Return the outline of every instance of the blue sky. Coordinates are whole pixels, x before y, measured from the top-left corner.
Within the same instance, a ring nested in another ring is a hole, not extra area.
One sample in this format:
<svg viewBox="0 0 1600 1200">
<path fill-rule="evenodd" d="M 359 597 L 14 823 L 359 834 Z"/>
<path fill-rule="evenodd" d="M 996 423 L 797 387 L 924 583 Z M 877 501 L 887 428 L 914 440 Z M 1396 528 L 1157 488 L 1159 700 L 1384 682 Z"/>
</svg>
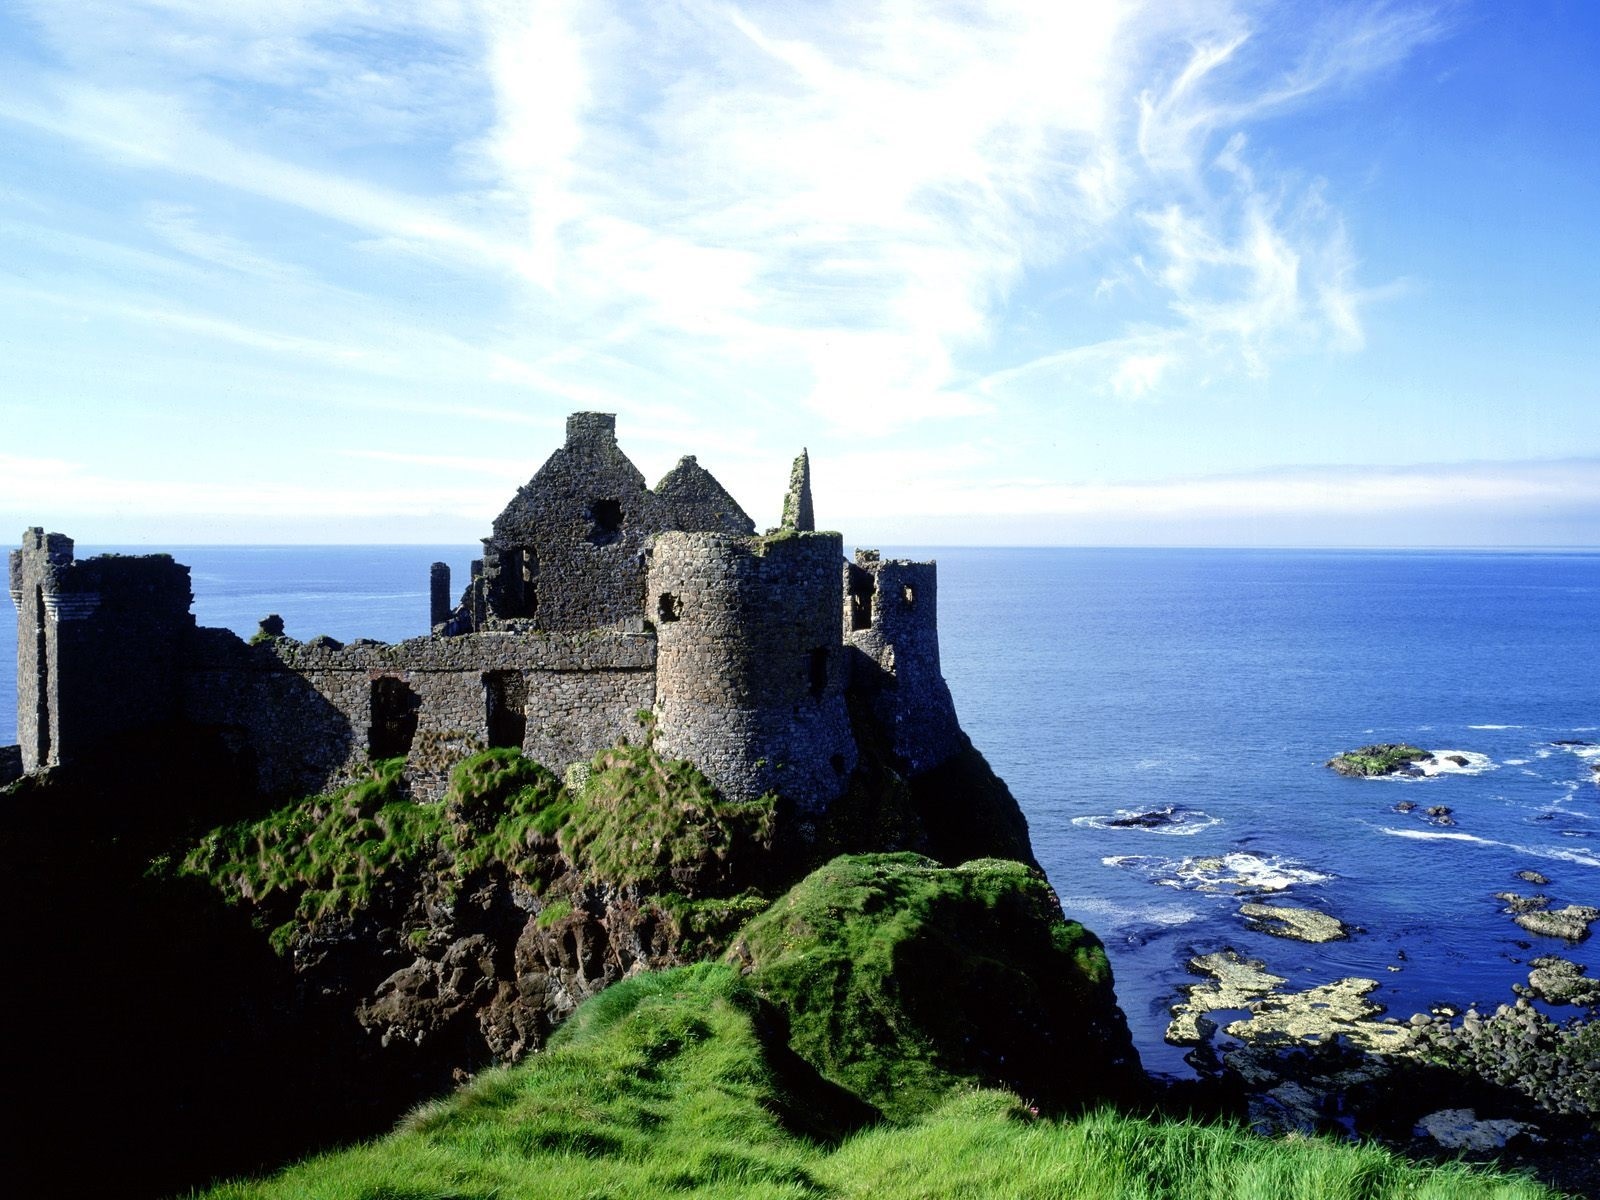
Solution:
<svg viewBox="0 0 1600 1200">
<path fill-rule="evenodd" d="M 569 410 L 616 411 L 622 444 L 651 480 L 694 452 L 764 525 L 775 523 L 790 458 L 811 448 L 820 522 L 868 544 L 1600 545 L 1600 6 L 1587 3 L 1463 4 L 1260 3 L 820 4 L 286 0 L 11 0 L 0 16 L 0 530 L 43 523 L 89 543 L 473 540 L 558 442 Z"/>
</svg>

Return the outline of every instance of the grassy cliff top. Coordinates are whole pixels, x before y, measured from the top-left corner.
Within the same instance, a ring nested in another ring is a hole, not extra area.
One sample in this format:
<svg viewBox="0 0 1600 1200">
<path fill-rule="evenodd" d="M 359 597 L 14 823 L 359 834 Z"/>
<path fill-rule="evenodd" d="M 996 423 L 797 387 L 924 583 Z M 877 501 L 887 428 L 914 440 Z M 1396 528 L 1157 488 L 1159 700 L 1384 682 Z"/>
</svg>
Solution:
<svg viewBox="0 0 1600 1200">
<path fill-rule="evenodd" d="M 551 1049 L 519 1066 L 488 1071 L 456 1095 L 418 1109 L 391 1136 L 318 1157 L 264 1181 L 225 1184 L 205 1194 L 218 1200 L 402 1197 L 513 1200 L 526 1197 L 738 1197 L 744 1200 L 850 1197 L 897 1198 L 1063 1196 L 1276 1199 L 1296 1195 L 1329 1200 L 1539 1200 L 1550 1193 L 1526 1179 L 1492 1177 L 1461 1167 L 1416 1168 L 1380 1149 L 1316 1139 L 1268 1141 L 1234 1128 L 1179 1122 L 1157 1123 L 1102 1111 L 1070 1122 L 1040 1118 L 1017 1095 L 999 1090 L 959 1089 L 906 1126 L 877 1125 L 831 1134 L 818 1125 L 827 1090 L 808 1064 L 786 1053 L 753 987 L 729 965 L 705 964 L 639 977 L 617 985 L 583 1007 Z"/>
</svg>

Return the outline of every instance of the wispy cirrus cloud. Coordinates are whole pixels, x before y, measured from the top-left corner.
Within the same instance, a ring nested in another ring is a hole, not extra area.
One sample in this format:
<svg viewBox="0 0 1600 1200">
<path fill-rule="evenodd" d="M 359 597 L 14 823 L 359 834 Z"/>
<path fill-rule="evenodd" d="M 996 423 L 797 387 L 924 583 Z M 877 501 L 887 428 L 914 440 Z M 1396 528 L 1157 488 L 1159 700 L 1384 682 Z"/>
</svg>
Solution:
<svg viewBox="0 0 1600 1200">
<path fill-rule="evenodd" d="M 981 415 L 1060 404 L 1062 394 L 1170 400 L 1209 383 L 1267 378 L 1286 357 L 1360 348 L 1373 289 L 1330 191 L 1297 163 L 1258 149 L 1265 123 L 1299 107 L 1334 102 L 1443 32 L 1433 9 L 1384 3 L 1321 9 L 1226 0 L 918 5 L 504 0 L 237 0 L 87 0 L 19 5 L 48 51 L 0 89 L 0 121 L 63 144 L 128 185 L 126 255 L 164 261 L 141 284 L 87 297 L 77 277 L 35 278 L 19 289 L 121 321 L 329 368 L 328 395 L 352 374 L 394 388 L 364 402 L 420 414 L 429 402 L 399 385 L 428 386 L 463 424 L 501 426 L 523 396 L 542 423 L 558 405 L 623 411 L 646 445 L 725 448 L 733 477 L 751 477 L 761 435 L 784 444 L 822 419 L 840 439 L 942 425 L 958 450 Z M 210 271 L 211 287 L 188 288 L 183 272 Z"/>
</svg>

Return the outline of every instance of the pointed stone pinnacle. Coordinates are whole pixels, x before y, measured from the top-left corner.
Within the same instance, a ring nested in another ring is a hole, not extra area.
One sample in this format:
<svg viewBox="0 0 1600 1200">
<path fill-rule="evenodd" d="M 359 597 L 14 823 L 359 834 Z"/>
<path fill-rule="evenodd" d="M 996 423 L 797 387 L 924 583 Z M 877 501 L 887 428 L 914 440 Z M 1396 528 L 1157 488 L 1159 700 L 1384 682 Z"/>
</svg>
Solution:
<svg viewBox="0 0 1600 1200">
<path fill-rule="evenodd" d="M 781 527 L 788 530 L 805 531 L 814 531 L 815 525 L 810 483 L 809 457 L 804 447 L 792 466 L 788 490 L 784 501 Z"/>
</svg>

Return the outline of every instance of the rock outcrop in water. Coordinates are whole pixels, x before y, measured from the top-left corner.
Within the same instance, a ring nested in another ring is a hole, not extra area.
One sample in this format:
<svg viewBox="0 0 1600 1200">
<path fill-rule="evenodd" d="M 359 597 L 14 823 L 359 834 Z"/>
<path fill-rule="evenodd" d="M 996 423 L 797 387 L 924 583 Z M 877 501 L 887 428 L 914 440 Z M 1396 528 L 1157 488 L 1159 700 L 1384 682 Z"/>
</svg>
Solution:
<svg viewBox="0 0 1600 1200">
<path fill-rule="evenodd" d="M 1357 777 L 1369 777 L 1409 773 L 1414 763 L 1433 760 L 1432 752 L 1407 744 L 1386 743 L 1369 745 L 1333 756 L 1326 764 L 1341 775 Z"/>
</svg>

